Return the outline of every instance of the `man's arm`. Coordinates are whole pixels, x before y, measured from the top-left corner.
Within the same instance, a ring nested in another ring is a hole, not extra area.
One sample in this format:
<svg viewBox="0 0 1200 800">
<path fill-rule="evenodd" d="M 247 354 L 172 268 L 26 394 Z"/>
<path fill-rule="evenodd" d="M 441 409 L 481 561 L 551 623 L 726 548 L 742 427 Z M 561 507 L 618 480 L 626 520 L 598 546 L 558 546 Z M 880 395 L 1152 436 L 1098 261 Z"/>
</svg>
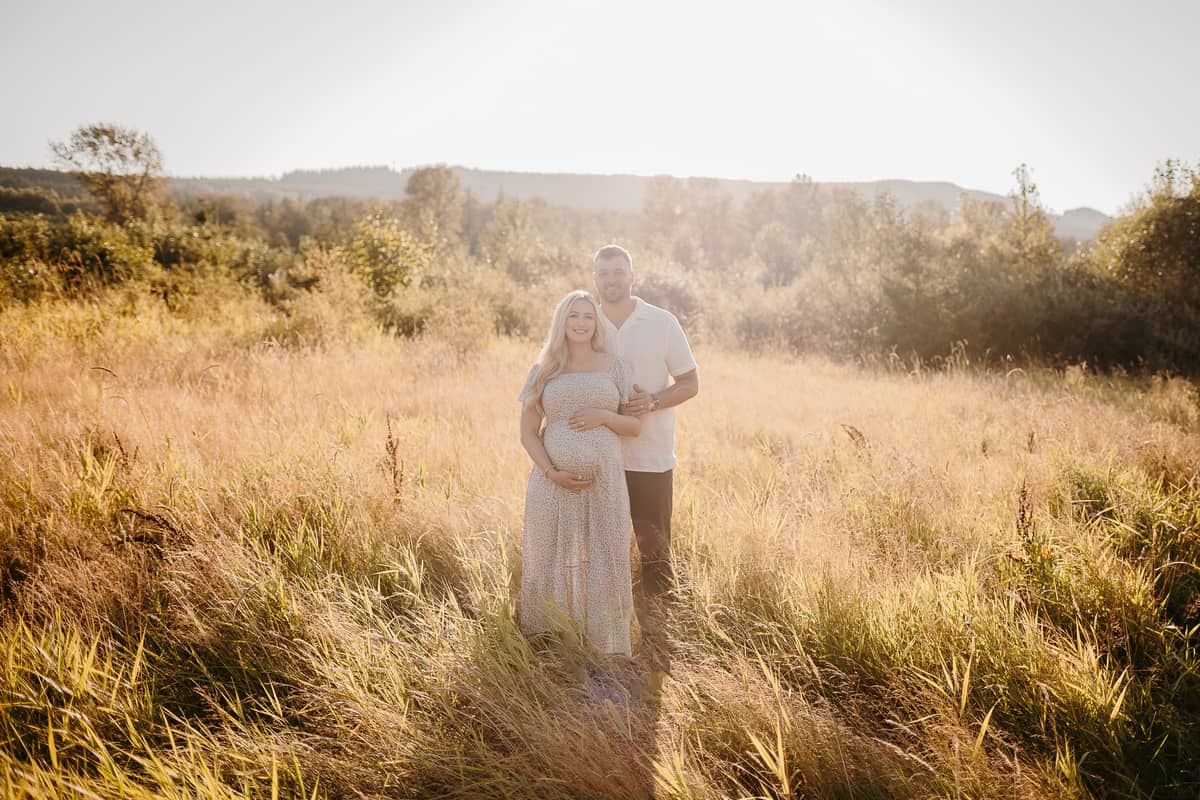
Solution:
<svg viewBox="0 0 1200 800">
<path fill-rule="evenodd" d="M 650 412 L 653 398 L 657 396 L 659 403 L 659 410 L 676 406 L 696 396 L 699 390 L 698 371 L 694 369 L 674 377 L 674 382 L 665 389 L 653 394 L 645 392 L 635 383 L 629 402 L 620 406 L 620 413 L 638 417 Z"/>
<path fill-rule="evenodd" d="M 696 396 L 699 390 L 698 370 L 694 369 L 674 377 L 674 382 L 664 390 L 653 395 L 658 397 L 660 409 L 676 406 Z"/>
<path fill-rule="evenodd" d="M 699 388 L 696 361 L 681 325 L 673 314 L 666 312 L 667 318 L 665 365 L 668 371 L 673 377 L 673 383 L 664 389 L 652 395 L 644 391 L 635 383 L 627 405 L 621 406 L 621 413 L 640 416 L 650 411 L 654 399 L 657 398 L 659 409 L 674 407 L 697 395 Z"/>
</svg>

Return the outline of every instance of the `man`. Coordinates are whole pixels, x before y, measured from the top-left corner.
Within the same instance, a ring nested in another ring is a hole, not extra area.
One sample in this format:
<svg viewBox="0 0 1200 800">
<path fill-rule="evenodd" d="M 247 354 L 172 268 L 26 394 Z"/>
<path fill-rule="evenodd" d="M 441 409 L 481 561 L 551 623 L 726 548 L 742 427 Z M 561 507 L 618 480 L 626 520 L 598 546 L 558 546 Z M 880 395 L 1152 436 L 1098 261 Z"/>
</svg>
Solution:
<svg viewBox="0 0 1200 800">
<path fill-rule="evenodd" d="M 621 413 L 642 417 L 642 428 L 639 437 L 621 439 L 634 534 L 641 557 L 641 576 L 637 611 L 652 664 L 666 667 L 664 603 L 670 599 L 675 583 L 670 561 L 670 540 L 673 490 L 675 407 L 698 394 L 697 366 L 685 334 L 674 314 L 630 294 L 634 279 L 631 254 L 619 245 L 607 245 L 594 254 L 594 278 L 610 350 L 624 360 L 631 370 L 633 387 L 628 403 L 621 405 Z"/>
</svg>

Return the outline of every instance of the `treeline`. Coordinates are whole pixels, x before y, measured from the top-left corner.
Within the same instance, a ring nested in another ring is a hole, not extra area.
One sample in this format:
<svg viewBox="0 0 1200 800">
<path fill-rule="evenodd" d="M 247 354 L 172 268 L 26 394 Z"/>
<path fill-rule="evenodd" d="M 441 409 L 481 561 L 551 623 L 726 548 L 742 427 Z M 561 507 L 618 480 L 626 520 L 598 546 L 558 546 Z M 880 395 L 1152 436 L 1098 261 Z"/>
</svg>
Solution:
<svg viewBox="0 0 1200 800">
<path fill-rule="evenodd" d="M 1059 240 L 1024 164 L 1015 171 L 1015 187 L 1007 203 L 962 198 L 955 212 L 933 205 L 904 209 L 886 194 L 867 201 L 851 190 L 830 190 L 801 177 L 782 190 L 763 190 L 736 205 L 714 180 L 654 178 L 640 214 L 586 211 L 503 197 L 485 204 L 463 191 L 453 170 L 439 165 L 414 170 L 400 199 L 319 198 L 307 201 L 171 194 L 153 150 L 149 167 L 111 169 L 92 163 L 73 170 L 86 189 L 64 172 L 0 189 L 0 302 L 32 302 L 49 295 L 71 297 L 121 283 L 153 293 L 180 313 L 219 284 L 258 294 L 288 312 L 313 306 L 304 296 L 325 294 L 329 311 L 362 316 L 399 334 L 412 335 L 436 319 L 469 337 L 488 327 L 506 335 L 541 336 L 552 300 L 569 288 L 590 285 L 590 253 L 609 240 L 624 243 L 634 254 L 639 294 L 676 312 L 698 337 L 748 347 L 779 347 L 869 359 L 930 360 L 949 354 L 1000 361 L 1026 358 L 1116 367 L 1200 373 L 1200 171 L 1170 160 L 1158 168 L 1145 192 L 1089 243 Z M 131 182 L 140 175 L 147 197 L 132 195 Z M 127 142 L 148 143 L 125 131 Z"/>
<path fill-rule="evenodd" d="M 1200 362 L 1200 173 L 1177 162 L 1161 165 L 1144 195 L 1089 243 L 1058 239 L 1024 164 L 1015 171 L 1016 186 L 1007 204 L 963 198 L 955 214 L 934 206 L 903 210 L 886 194 L 868 202 L 851 191 L 828 191 L 806 180 L 794 181 L 787 190 L 758 193 L 737 209 L 703 183 L 661 179 L 642 213 L 641 232 L 646 248 L 668 263 L 676 305 L 693 305 L 697 313 L 717 312 L 736 340 L 746 345 L 781 343 L 794 349 L 835 354 L 933 358 L 951 351 L 1000 361 L 1009 356 L 1195 372 Z"/>
</svg>

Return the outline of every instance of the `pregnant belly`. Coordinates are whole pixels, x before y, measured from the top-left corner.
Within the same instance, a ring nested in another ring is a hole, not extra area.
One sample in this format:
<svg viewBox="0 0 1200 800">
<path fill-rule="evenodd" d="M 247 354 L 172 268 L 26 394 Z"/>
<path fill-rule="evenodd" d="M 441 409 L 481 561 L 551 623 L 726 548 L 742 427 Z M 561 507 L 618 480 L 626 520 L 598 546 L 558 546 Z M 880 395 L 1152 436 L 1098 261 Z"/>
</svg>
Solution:
<svg viewBox="0 0 1200 800">
<path fill-rule="evenodd" d="M 600 427 L 585 431 L 572 431 L 565 422 L 556 422 L 547 427 L 543 440 L 545 448 L 552 461 L 558 469 L 578 474 L 585 478 L 594 477 L 598 469 L 605 463 L 610 463 L 619 456 L 619 443 L 616 435 L 606 427 Z"/>
</svg>

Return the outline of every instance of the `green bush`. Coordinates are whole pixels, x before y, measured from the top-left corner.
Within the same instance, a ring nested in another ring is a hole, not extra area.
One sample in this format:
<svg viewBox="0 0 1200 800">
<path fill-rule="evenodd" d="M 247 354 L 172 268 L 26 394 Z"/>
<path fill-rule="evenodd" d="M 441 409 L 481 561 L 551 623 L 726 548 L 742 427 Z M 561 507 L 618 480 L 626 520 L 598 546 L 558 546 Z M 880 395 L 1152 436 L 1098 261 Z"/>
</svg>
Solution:
<svg viewBox="0 0 1200 800">
<path fill-rule="evenodd" d="M 591 284 L 588 255 L 617 231 L 635 255 L 638 295 L 673 312 L 689 332 L 752 348 L 774 345 L 850 358 L 896 354 L 925 361 L 943 356 L 951 346 L 973 361 L 1019 356 L 1056 362 L 1194 373 L 1200 369 L 1200 181 L 1197 171 L 1168 161 L 1144 197 L 1101 232 L 1097 241 L 1065 254 L 1025 167 L 1016 169 L 1017 186 L 1006 204 L 962 198 L 957 212 L 904 207 L 886 194 L 869 201 L 848 190 L 832 190 L 801 179 L 784 189 L 754 193 L 738 208 L 715 182 L 655 180 L 640 215 L 557 207 L 540 200 L 503 198 L 491 204 L 460 197 L 447 174 L 401 202 L 355 198 L 277 199 L 178 196 L 180 205 L 119 226 L 63 211 L 82 201 L 55 172 L 11 175 L 0 189 L 22 211 L 0 216 L 0 295 L 25 302 L 44 294 L 83 294 L 92 287 L 134 281 L 179 310 L 210 288 L 240 287 L 283 309 L 317 285 L 305 263 L 313 249 L 327 249 L 336 263 L 370 287 L 369 315 L 383 328 L 405 336 L 421 333 L 440 301 L 457 289 L 478 293 L 502 336 L 541 336 L 553 292 Z"/>
<path fill-rule="evenodd" d="M 69 291 L 82 290 L 95 285 L 109 285 L 145 275 L 153 263 L 153 250 L 122 226 L 103 222 L 76 214 L 59 223 L 41 215 L 13 218 L 0 218 L 0 258 L 6 261 L 40 261 L 56 267 L 65 289 Z"/>
<path fill-rule="evenodd" d="M 0 261 L 37 259 L 47 261 L 51 260 L 52 242 L 57 225 L 49 217 L 39 214 L 24 216 L 0 216 Z"/>
<path fill-rule="evenodd" d="M 12 259 L 0 261 L 0 303 L 9 300 L 28 303 L 44 296 L 62 293 L 62 287 L 57 268 L 36 259 Z"/>
<path fill-rule="evenodd" d="M 17 188 L 0 186 L 0 214 L 7 213 L 35 213 L 56 215 L 62 212 L 60 199 L 53 190 L 34 188 Z"/>
<path fill-rule="evenodd" d="M 1121 288 L 1125 305 L 1138 310 L 1143 321 L 1142 338 L 1119 344 L 1140 353 L 1152 367 L 1195 372 L 1200 369 L 1200 170 L 1169 160 L 1157 169 L 1154 181 L 1146 193 L 1134 201 L 1128 213 L 1103 228 L 1094 246 L 1083 255 L 1083 260 L 1097 275 L 1108 279 Z"/>
<path fill-rule="evenodd" d="M 167 270 L 186 268 L 197 264 L 230 265 L 236 262 L 238 257 L 249 244 L 234 237 L 228 228 L 210 224 L 186 225 L 158 220 L 153 221 L 139 220 L 128 225 L 128 231 L 142 244 L 152 249 L 155 261 Z"/>
<path fill-rule="evenodd" d="M 690 275 L 677 266 L 668 262 L 661 262 L 652 259 L 649 267 L 639 267 L 633 292 L 648 302 L 666 309 L 675 315 L 685 329 L 691 328 L 699 319 L 702 305 L 698 288 L 700 281 L 699 277 Z"/>
<path fill-rule="evenodd" d="M 398 219 L 388 216 L 381 211 L 377 211 L 360 220 L 342 248 L 342 258 L 351 270 L 363 276 L 379 298 L 386 298 L 396 290 L 408 286 L 431 266 L 432 252 L 402 227 Z"/>
</svg>

